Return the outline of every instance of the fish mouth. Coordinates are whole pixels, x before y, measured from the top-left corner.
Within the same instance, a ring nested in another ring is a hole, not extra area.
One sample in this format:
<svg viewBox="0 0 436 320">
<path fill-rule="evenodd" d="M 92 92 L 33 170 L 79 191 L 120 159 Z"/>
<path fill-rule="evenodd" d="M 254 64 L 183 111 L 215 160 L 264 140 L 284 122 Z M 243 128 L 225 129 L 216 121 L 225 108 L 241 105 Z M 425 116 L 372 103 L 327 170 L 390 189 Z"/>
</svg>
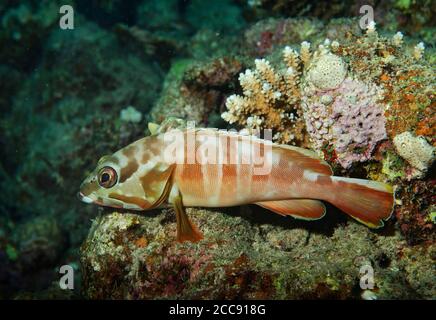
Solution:
<svg viewBox="0 0 436 320">
<path fill-rule="evenodd" d="M 90 204 L 94 202 L 94 200 L 89 197 L 84 195 L 83 193 L 79 191 L 77 194 L 78 199 L 82 201 L 83 202 Z"/>
</svg>

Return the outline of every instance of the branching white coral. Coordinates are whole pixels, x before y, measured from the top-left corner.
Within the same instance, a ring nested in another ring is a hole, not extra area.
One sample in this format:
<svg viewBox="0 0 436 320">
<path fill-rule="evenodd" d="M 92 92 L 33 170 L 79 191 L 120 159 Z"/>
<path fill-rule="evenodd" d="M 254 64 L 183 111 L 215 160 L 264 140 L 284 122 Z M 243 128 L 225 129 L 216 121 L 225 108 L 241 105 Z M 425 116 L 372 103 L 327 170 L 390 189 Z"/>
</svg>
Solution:
<svg viewBox="0 0 436 320">
<path fill-rule="evenodd" d="M 226 102 L 227 111 L 222 114 L 222 118 L 230 123 L 237 123 L 251 129 L 270 129 L 281 132 L 275 136 L 279 142 L 291 142 L 295 137 L 294 131 L 296 124 L 299 119 L 299 113 L 298 108 L 300 95 L 298 85 L 299 81 L 301 60 L 297 52 L 289 47 L 285 47 L 283 51 L 283 58 L 287 67 L 278 71 L 271 66 L 270 62 L 264 59 L 255 59 L 255 70 L 249 69 L 239 75 L 239 81 L 243 91 L 243 96 L 237 95 L 231 95 Z M 301 122 L 301 128 L 305 125 Z"/>
<path fill-rule="evenodd" d="M 394 45 L 399 47 L 400 46 L 403 44 L 403 34 L 400 32 L 398 32 L 393 36 L 392 41 L 392 42 Z"/>
<path fill-rule="evenodd" d="M 413 55 L 416 60 L 420 60 L 423 56 L 423 54 L 425 50 L 425 46 L 423 42 L 419 42 L 414 48 Z"/>
<path fill-rule="evenodd" d="M 366 32 L 368 35 L 373 34 L 376 32 L 376 23 L 374 21 L 370 21 L 367 26 L 366 31 Z"/>
<path fill-rule="evenodd" d="M 310 42 L 304 41 L 301 44 L 300 54 L 301 58 L 301 59 L 306 66 L 309 62 L 311 57 L 310 46 L 311 46 Z"/>
</svg>

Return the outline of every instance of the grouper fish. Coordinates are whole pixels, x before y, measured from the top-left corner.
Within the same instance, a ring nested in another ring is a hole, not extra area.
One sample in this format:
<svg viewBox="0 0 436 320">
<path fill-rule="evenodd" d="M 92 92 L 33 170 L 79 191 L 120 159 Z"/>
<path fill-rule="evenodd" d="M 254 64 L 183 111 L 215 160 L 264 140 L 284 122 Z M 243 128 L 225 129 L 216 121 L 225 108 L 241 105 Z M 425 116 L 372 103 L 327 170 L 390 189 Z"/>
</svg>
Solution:
<svg viewBox="0 0 436 320">
<path fill-rule="evenodd" d="M 327 210 L 323 201 L 330 203 L 355 219 L 371 228 L 379 228 L 392 214 L 394 203 L 394 192 L 391 186 L 382 182 L 334 176 L 328 163 L 321 159 L 312 151 L 294 146 L 276 144 L 269 141 L 241 134 L 208 129 L 193 129 L 173 130 L 157 133 L 153 126 L 149 127 L 153 134 L 134 142 L 111 155 L 104 156 L 99 160 L 96 169 L 82 182 L 78 196 L 82 201 L 108 207 L 145 211 L 158 208 L 173 207 L 176 214 L 177 228 L 177 240 L 197 242 L 203 238 L 201 231 L 190 221 L 185 211 L 185 207 L 224 207 L 255 204 L 281 215 L 307 220 L 315 220 L 323 218 Z"/>
</svg>

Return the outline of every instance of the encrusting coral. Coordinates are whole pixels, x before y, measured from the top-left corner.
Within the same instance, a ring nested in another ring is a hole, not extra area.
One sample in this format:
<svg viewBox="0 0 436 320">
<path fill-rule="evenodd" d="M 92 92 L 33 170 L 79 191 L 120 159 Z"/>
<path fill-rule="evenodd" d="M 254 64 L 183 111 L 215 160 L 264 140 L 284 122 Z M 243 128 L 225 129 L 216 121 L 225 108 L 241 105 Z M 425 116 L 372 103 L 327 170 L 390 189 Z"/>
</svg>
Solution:
<svg viewBox="0 0 436 320">
<path fill-rule="evenodd" d="M 422 172 L 426 172 L 434 160 L 435 158 L 435 148 L 429 144 L 424 138 L 418 136 L 414 136 L 411 132 L 404 132 L 394 137 L 393 142 L 397 150 L 398 154 L 406 160 L 415 168 Z"/>
<path fill-rule="evenodd" d="M 380 96 L 380 90 L 377 86 L 364 83 L 347 77 L 337 88 L 321 91 L 315 88 L 307 88 L 303 101 L 304 114 L 306 120 L 307 130 L 311 136 L 312 146 L 319 150 L 327 146 L 332 147 L 337 157 L 337 161 L 346 169 L 354 162 L 365 161 L 369 159 L 377 143 L 386 138 L 384 111 L 383 105 L 379 104 Z"/>
</svg>

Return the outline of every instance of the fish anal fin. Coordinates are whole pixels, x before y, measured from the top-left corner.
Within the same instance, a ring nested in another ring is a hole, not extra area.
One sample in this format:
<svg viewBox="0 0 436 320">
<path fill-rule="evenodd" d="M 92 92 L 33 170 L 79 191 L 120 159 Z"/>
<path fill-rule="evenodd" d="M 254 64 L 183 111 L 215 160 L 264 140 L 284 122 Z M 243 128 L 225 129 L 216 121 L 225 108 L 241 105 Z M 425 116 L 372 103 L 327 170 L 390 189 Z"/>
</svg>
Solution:
<svg viewBox="0 0 436 320">
<path fill-rule="evenodd" d="M 181 195 L 176 195 L 178 196 L 172 197 L 172 201 L 176 215 L 177 229 L 177 241 L 180 242 L 190 241 L 193 242 L 197 242 L 203 239 L 203 235 L 193 223 L 189 219 L 184 208 Z"/>
<path fill-rule="evenodd" d="M 310 220 L 316 220 L 320 219 L 325 215 L 326 209 L 325 205 L 321 201 L 317 200 L 307 199 L 289 199 L 291 200 L 269 201 L 261 202 L 257 202 L 256 205 L 258 205 L 283 216 L 291 216 L 297 219 Z"/>
</svg>

